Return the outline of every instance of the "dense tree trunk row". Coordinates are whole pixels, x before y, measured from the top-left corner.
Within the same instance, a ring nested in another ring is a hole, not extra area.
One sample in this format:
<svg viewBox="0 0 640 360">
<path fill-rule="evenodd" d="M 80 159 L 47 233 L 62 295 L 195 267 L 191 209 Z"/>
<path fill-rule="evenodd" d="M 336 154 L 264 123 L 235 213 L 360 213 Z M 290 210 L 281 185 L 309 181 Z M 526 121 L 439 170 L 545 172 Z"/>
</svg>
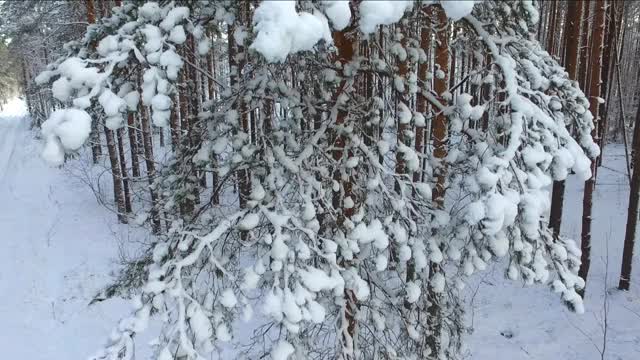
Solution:
<svg viewBox="0 0 640 360">
<path fill-rule="evenodd" d="M 593 205 L 593 194 L 595 190 L 598 168 L 602 163 L 604 151 L 608 140 L 623 141 L 627 155 L 627 129 L 633 127 L 633 141 L 631 145 L 631 161 L 627 160 L 627 171 L 636 164 L 633 154 L 639 149 L 636 125 L 630 121 L 629 111 L 640 106 L 640 98 L 634 95 L 638 88 L 628 79 L 620 78 L 626 69 L 633 79 L 639 76 L 640 71 L 631 67 L 636 52 L 639 32 L 625 14 L 630 11 L 631 6 L 623 2 L 609 1 L 571 1 L 566 3 L 551 1 L 545 3 L 541 9 L 542 18 L 539 38 L 544 40 L 549 52 L 556 55 L 557 43 L 564 43 L 563 62 L 570 77 L 579 82 L 584 91 L 590 98 L 590 109 L 596 125 L 592 134 L 597 139 L 602 154 L 592 163 L 591 168 L 593 176 L 585 182 L 583 205 L 581 247 L 582 253 L 582 263 L 579 274 L 587 281 L 592 256 L 591 251 L 591 230 Z M 630 272 L 632 261 L 632 244 L 634 240 L 637 214 L 637 174 L 634 170 L 633 176 L 629 172 L 631 186 L 629 210 L 621 276 L 619 289 L 628 289 Z M 549 217 L 549 226 L 556 237 L 561 236 L 561 225 L 563 210 L 565 181 L 555 181 L 553 186 L 551 211 Z M 633 51 L 625 48 L 625 41 L 631 38 L 636 40 L 631 40 Z M 566 5 L 565 15 L 558 17 L 562 7 Z M 564 30 L 562 34 L 555 31 L 563 24 Z M 631 104 L 630 109 L 624 104 Z"/>
</svg>

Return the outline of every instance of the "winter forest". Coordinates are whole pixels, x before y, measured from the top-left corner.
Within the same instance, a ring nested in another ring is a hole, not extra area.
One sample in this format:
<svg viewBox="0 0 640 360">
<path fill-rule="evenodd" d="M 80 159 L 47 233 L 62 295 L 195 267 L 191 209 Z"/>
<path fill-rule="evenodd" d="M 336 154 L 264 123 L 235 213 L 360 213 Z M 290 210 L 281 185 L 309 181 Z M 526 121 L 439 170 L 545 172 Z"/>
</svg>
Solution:
<svg viewBox="0 0 640 360">
<path fill-rule="evenodd" d="M 0 0 L 0 319 L 0 346 L 6 359 L 177 360 L 232 359 L 447 360 L 451 359 L 624 360 L 640 359 L 640 266 L 634 253 L 640 201 L 640 80 L 640 2 L 612 0 L 333 0 L 73 0 Z"/>
</svg>

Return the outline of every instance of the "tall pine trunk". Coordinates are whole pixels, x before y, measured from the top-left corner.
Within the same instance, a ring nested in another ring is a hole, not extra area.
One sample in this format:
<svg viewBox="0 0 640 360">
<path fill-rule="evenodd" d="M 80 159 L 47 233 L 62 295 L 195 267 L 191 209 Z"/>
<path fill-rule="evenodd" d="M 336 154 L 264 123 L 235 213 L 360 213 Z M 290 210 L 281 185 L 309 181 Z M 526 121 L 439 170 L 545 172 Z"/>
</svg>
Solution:
<svg viewBox="0 0 640 360">
<path fill-rule="evenodd" d="M 232 89 L 238 85 L 242 69 L 245 64 L 244 53 L 245 49 L 241 44 L 237 44 L 233 35 L 236 30 L 236 26 L 232 24 L 228 26 L 228 36 L 230 36 L 228 43 L 228 50 L 230 73 L 230 83 Z M 251 188 L 248 169 L 239 169 L 236 174 L 239 204 L 240 208 L 245 208 L 246 204 Z M 234 105 L 234 108 L 240 117 L 241 125 L 243 131 L 249 134 L 249 122 L 248 115 L 245 110 L 245 105 L 243 99 L 239 98 Z M 245 8 L 243 9 L 240 18 L 244 17 Z"/>
<path fill-rule="evenodd" d="M 117 216 L 120 223 L 127 223 L 126 213 L 125 196 L 123 190 L 122 176 L 116 144 L 116 140 L 114 137 L 114 132 L 104 126 L 105 135 L 111 170 L 113 185 L 114 201 L 116 206 Z M 94 148 L 99 147 L 99 136 L 97 132 L 99 125 L 93 126 L 92 124 L 92 130 L 94 130 L 92 148 L 92 155 L 94 163 L 98 161 L 99 152 Z M 96 20 L 94 3 L 93 0 L 86 0 L 87 16 L 88 23 L 93 24 Z"/>
<path fill-rule="evenodd" d="M 598 135 L 597 131 L 598 127 L 599 105 L 598 97 L 600 96 L 601 83 L 602 51 L 604 40 L 604 36 L 606 0 L 598 0 L 595 5 L 595 11 L 594 26 L 591 46 L 590 65 L 590 110 L 594 117 L 595 126 L 592 135 L 597 143 Z M 591 254 L 591 238 L 592 208 L 593 194 L 595 186 L 596 158 L 591 160 L 591 176 L 585 183 L 583 203 L 581 246 L 582 253 L 581 264 L 578 275 L 585 280 L 585 288 L 580 290 L 580 295 L 584 297 L 584 293 L 586 288 L 586 282 L 590 266 Z"/>
<path fill-rule="evenodd" d="M 138 155 L 139 153 L 138 147 L 139 145 L 137 140 L 136 133 L 138 130 L 137 125 L 135 120 L 136 118 L 134 112 L 129 112 L 127 117 L 128 133 L 130 147 L 132 170 L 132 177 L 136 178 L 140 177 L 140 167 Z"/>
<path fill-rule="evenodd" d="M 438 29 L 435 59 L 436 73 L 434 84 L 434 89 L 439 99 L 443 104 L 447 102 L 443 95 L 448 89 L 448 72 L 450 56 L 449 50 L 449 28 L 447 24 L 447 17 L 442 6 L 434 6 L 436 24 L 435 28 Z M 436 207 L 443 208 L 445 197 L 446 166 L 445 159 L 447 155 L 448 118 L 441 109 L 436 115 L 432 126 L 433 155 L 439 161 L 436 172 L 436 185 L 432 195 L 432 199 Z M 430 262 L 429 284 L 427 288 L 429 305 L 427 311 L 427 323 L 428 331 L 426 335 L 426 342 L 431 354 L 438 354 L 441 346 L 442 320 L 442 310 L 440 306 L 442 295 L 437 292 L 432 282 L 437 274 L 441 273 L 440 265 L 434 262 Z"/>
<path fill-rule="evenodd" d="M 552 56 L 555 55 L 555 50 L 556 30 L 556 26 L 557 20 L 556 22 L 558 2 L 557 0 L 553 0 L 551 3 L 551 11 L 550 9 L 551 15 L 549 29 L 547 36 L 547 50 Z"/>
<path fill-rule="evenodd" d="M 114 136 L 114 131 L 104 127 L 108 153 L 110 162 L 113 185 L 114 203 L 115 201 L 118 220 L 122 223 L 127 223 L 126 213 L 125 198 L 123 190 L 121 168 L 120 169 L 119 159 L 116 146 L 116 140 Z"/>
<path fill-rule="evenodd" d="M 401 145 L 410 146 L 411 139 L 408 135 L 410 124 L 410 116 L 407 120 L 406 116 L 397 116 L 397 144 L 399 148 Z M 406 171 L 406 166 L 404 158 L 404 154 L 400 151 L 396 151 L 396 162 L 395 171 L 397 176 L 395 183 L 395 191 L 399 193 L 401 192 L 401 180 Z M 396 88 L 395 91 L 396 113 L 400 114 L 402 110 L 409 111 L 409 104 L 406 86 L 402 91 Z M 407 76 L 409 72 L 408 60 L 405 55 L 405 59 L 398 59 L 398 76 L 404 84 L 407 80 Z M 401 42 L 403 48 L 406 48 L 407 44 L 407 29 L 400 24 L 398 28 L 403 35 Z"/>
<path fill-rule="evenodd" d="M 102 153 L 100 142 L 100 130 L 101 124 L 98 122 L 92 122 L 91 129 L 90 137 L 92 156 L 92 160 L 94 164 L 97 164 Z M 85 2 L 87 13 L 87 22 L 90 24 L 94 24 L 96 20 L 95 9 L 93 0 L 86 0 Z"/>
<path fill-rule="evenodd" d="M 580 21 L 582 12 L 582 2 L 570 1 L 568 5 L 566 22 L 565 23 L 566 45 L 564 58 L 565 60 L 565 67 L 569 75 L 572 80 L 577 80 L 578 71 L 579 49 L 578 45 L 581 37 L 581 25 Z M 554 236 L 558 237 L 560 233 L 562 218 L 565 187 L 565 180 L 562 180 L 553 182 L 552 198 L 549 225 L 553 232 Z"/>
<path fill-rule="evenodd" d="M 428 50 L 431 46 L 431 32 L 430 25 L 426 17 L 427 17 L 428 7 L 424 7 L 422 11 L 425 15 L 424 23 L 420 30 L 420 46 L 428 55 Z M 418 154 L 425 154 L 425 146 L 424 141 L 426 124 L 424 123 L 416 123 L 415 145 L 415 149 Z M 427 57 L 424 62 L 419 64 L 417 75 L 419 84 L 421 84 L 423 89 L 427 89 L 427 75 L 429 70 L 430 62 L 427 54 Z M 417 113 L 422 114 L 426 119 L 427 113 L 427 99 L 423 96 L 417 96 L 416 101 L 416 109 Z M 419 182 L 422 178 L 422 171 L 420 170 L 413 173 L 413 182 Z"/>
<path fill-rule="evenodd" d="M 589 30 L 592 23 L 589 18 L 591 10 L 591 1 L 582 1 L 583 8 L 582 27 L 582 34 L 580 50 L 579 81 L 580 87 L 585 93 L 588 97 L 587 80 L 587 75 L 589 71 L 589 56 L 588 56 L 590 32 Z"/>
<path fill-rule="evenodd" d="M 616 3 L 614 0 L 607 10 L 608 19 L 606 27 L 605 36 L 606 40 L 604 44 L 603 55 L 602 74 L 601 97 L 606 99 L 603 109 L 602 118 L 599 125 L 600 139 L 600 146 L 601 154 L 598 160 L 597 166 L 601 166 L 602 162 L 602 155 L 606 142 L 609 103 L 611 90 L 609 85 L 612 78 L 611 64 L 614 59 L 615 53 L 616 15 L 615 14 Z"/>
<path fill-rule="evenodd" d="M 629 198 L 628 211 L 626 229 L 623 251 L 621 270 L 618 289 L 623 290 L 629 290 L 632 270 L 633 255 L 635 243 L 636 230 L 638 219 L 638 208 L 640 196 L 640 156 L 634 156 L 634 162 L 633 173 Z M 634 135 L 635 139 L 639 136 L 640 128 L 640 104 L 637 110 L 635 122 Z M 640 147 L 633 149 L 637 153 L 640 151 Z M 638 141 L 634 146 L 638 146 Z"/>
<path fill-rule="evenodd" d="M 152 226 L 152 230 L 154 234 L 159 234 L 161 229 L 158 211 L 158 201 L 156 192 L 153 186 L 153 184 L 155 177 L 155 166 L 153 150 L 152 132 L 151 131 L 149 119 L 149 113 L 147 109 L 144 105 L 140 105 L 141 113 L 141 118 L 140 116 L 142 131 L 144 157 L 147 173 L 151 202 L 151 210 L 150 210 Z"/>
<path fill-rule="evenodd" d="M 208 100 L 212 101 L 216 99 L 216 94 L 214 78 L 216 74 L 215 68 L 216 62 L 215 53 L 215 42 L 213 39 L 213 35 L 210 31 L 211 40 L 212 38 L 211 50 L 209 54 L 207 54 L 207 68 L 211 76 L 207 78 L 207 83 L 206 81 L 207 88 Z M 213 152 L 210 154 L 213 166 L 212 173 L 212 189 L 211 202 L 214 204 L 219 204 L 219 184 L 217 164 L 218 164 L 218 155 Z"/>
<path fill-rule="evenodd" d="M 334 145 L 331 155 L 337 165 L 333 175 L 334 180 L 341 184 L 340 189 L 333 192 L 332 203 L 333 208 L 339 212 L 338 226 L 342 227 L 345 220 L 354 216 L 355 206 L 349 207 L 344 206 L 345 201 L 349 196 L 355 204 L 357 200 L 353 198 L 351 177 L 347 174 L 346 181 L 342 175 L 339 164 L 344 156 L 344 149 L 346 145 L 346 137 L 341 134 L 334 134 Z M 345 288 L 344 295 L 346 302 L 340 316 L 341 333 L 340 337 L 342 360 L 356 360 L 355 343 L 357 324 L 356 320 L 358 309 L 355 293 L 352 289 Z M 338 51 L 336 60 L 342 64 L 342 69 L 353 60 L 358 42 L 357 38 L 351 34 L 347 35 L 346 31 L 335 31 L 332 36 Z M 331 112 L 335 118 L 334 122 L 337 129 L 346 122 L 348 111 L 336 104 L 337 110 Z M 356 83 L 343 73 L 343 78 L 334 96 L 335 101 L 351 86 Z M 347 269 L 351 267 L 348 260 L 340 259 L 340 265 Z"/>
<path fill-rule="evenodd" d="M 131 202 L 129 179 L 128 175 L 126 158 L 124 148 L 124 128 L 120 128 L 116 130 L 116 134 L 118 150 L 119 157 L 120 171 L 123 189 L 124 202 L 125 208 L 126 213 L 131 213 L 132 209 Z"/>
</svg>

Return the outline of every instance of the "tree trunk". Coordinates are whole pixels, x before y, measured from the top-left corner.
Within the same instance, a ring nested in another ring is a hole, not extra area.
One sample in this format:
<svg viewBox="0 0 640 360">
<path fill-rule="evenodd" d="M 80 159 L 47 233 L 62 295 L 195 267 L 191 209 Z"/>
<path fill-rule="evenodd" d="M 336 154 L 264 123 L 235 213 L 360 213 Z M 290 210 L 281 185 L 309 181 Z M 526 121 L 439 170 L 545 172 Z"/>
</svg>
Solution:
<svg viewBox="0 0 640 360">
<path fill-rule="evenodd" d="M 150 210 L 152 225 L 152 232 L 155 234 L 159 234 L 161 229 L 157 206 L 158 201 L 156 193 L 153 187 L 153 183 L 155 176 L 155 165 L 154 161 L 152 135 L 149 120 L 149 116 L 147 108 L 143 105 L 141 105 L 141 121 L 144 155 L 151 200 L 151 210 Z"/>
<path fill-rule="evenodd" d="M 418 154 L 424 154 L 425 151 L 424 146 L 425 124 L 416 124 L 415 149 Z M 425 24 L 421 27 L 420 40 L 420 46 L 426 53 L 431 46 L 431 34 L 430 25 Z M 427 86 L 427 75 L 430 64 L 428 57 L 424 62 L 418 65 L 418 71 L 417 75 L 419 83 L 426 92 Z M 416 112 L 426 117 L 427 113 L 427 102 L 425 96 L 417 96 L 416 101 Z M 413 174 L 413 182 L 419 182 L 422 178 L 422 171 L 418 171 Z M 422 11 L 426 14 L 427 10 L 426 6 Z M 427 16 L 425 16 L 423 21 L 428 22 Z"/>
<path fill-rule="evenodd" d="M 582 10 L 582 6 L 581 2 L 571 1 L 568 4 L 567 15 L 565 25 L 566 43 L 564 59 L 565 59 L 565 66 L 569 75 L 572 80 L 577 80 L 578 61 L 579 51 L 578 45 L 580 40 L 581 31 L 580 22 Z M 561 226 L 563 209 L 565 186 L 565 180 L 554 181 L 552 195 L 551 210 L 550 215 L 549 226 L 552 230 L 555 237 L 559 237 Z"/>
<path fill-rule="evenodd" d="M 194 36 L 191 34 L 187 36 L 187 46 L 186 50 L 188 59 L 190 64 L 185 64 L 188 71 L 188 94 L 191 94 L 189 105 L 190 109 L 189 111 L 190 117 L 187 129 L 190 147 L 195 151 L 200 147 L 201 141 L 199 128 L 200 122 L 197 115 L 201 107 L 200 94 L 197 81 L 198 73 L 195 67 L 197 62 Z M 197 180 L 199 175 L 194 163 L 192 155 L 185 158 L 188 162 L 189 172 L 193 175 L 188 177 L 188 181 L 192 188 L 192 193 L 195 203 L 200 203 L 200 194 L 199 183 Z M 191 210 L 187 213 L 193 213 L 193 204 Z"/>
<path fill-rule="evenodd" d="M 133 112 L 130 112 L 127 117 L 128 133 L 129 140 L 130 146 L 131 159 L 132 169 L 132 177 L 136 178 L 140 177 L 140 167 L 138 155 L 139 151 L 138 149 L 138 145 L 136 134 L 138 130 L 137 125 L 135 121 L 135 116 Z"/>
<path fill-rule="evenodd" d="M 580 53 L 580 62 L 579 79 L 580 87 L 585 93 L 588 97 L 588 90 L 587 85 L 589 69 L 589 41 L 591 32 L 590 29 L 590 25 L 593 22 L 589 19 L 591 11 L 591 1 L 583 1 L 582 3 L 584 8 L 583 9 L 584 16 L 582 18 L 582 29 L 581 31 L 582 35 Z"/>
<path fill-rule="evenodd" d="M 121 171 L 121 175 L 125 205 L 125 209 L 127 213 L 131 213 L 132 209 L 131 205 L 131 201 L 129 181 L 126 158 L 124 148 L 124 128 L 120 128 L 116 131 L 118 150 L 120 167 Z"/>
<path fill-rule="evenodd" d="M 610 66 L 612 58 L 612 54 L 616 54 L 613 50 L 615 42 L 615 11 L 616 3 L 614 0 L 607 9 L 608 19 L 605 31 L 605 40 L 603 54 L 602 72 L 601 97 L 607 100 L 603 107 L 602 118 L 599 124 L 600 144 L 601 155 L 598 157 L 597 166 L 601 166 L 602 162 L 602 156 L 606 142 L 609 97 L 608 95 L 610 91 L 609 86 L 611 75 Z"/>
<path fill-rule="evenodd" d="M 92 160 L 94 164 L 97 164 L 101 155 L 102 155 L 102 150 L 100 144 L 100 126 L 99 122 L 92 122 L 91 129 L 90 137 L 92 156 Z M 87 22 L 90 24 L 94 24 L 96 20 L 94 2 L 93 0 L 85 0 L 85 2 L 87 13 Z"/>
<path fill-rule="evenodd" d="M 550 27 L 547 36 L 547 52 L 553 56 L 555 55 L 555 50 L 556 28 L 556 22 L 558 2 L 557 0 L 553 0 L 551 3 L 551 10 Z"/>
<path fill-rule="evenodd" d="M 344 295 L 346 302 L 341 315 L 341 322 L 342 329 L 341 334 L 342 360 L 352 360 L 356 358 L 355 349 L 355 344 L 358 307 L 353 289 L 345 288 Z M 355 206 L 348 208 L 344 208 L 344 199 L 351 197 L 354 202 L 352 191 L 352 182 L 349 175 L 345 181 L 343 178 L 340 170 L 340 166 L 337 166 L 333 174 L 333 179 L 340 183 L 342 192 L 339 190 L 333 192 L 332 204 L 334 209 L 339 212 L 338 226 L 342 227 L 344 220 L 353 217 L 355 210 Z M 336 60 L 344 66 L 353 60 L 355 53 L 355 47 L 358 42 L 355 36 L 348 35 L 343 31 L 337 31 L 333 33 L 333 39 L 338 51 Z M 331 156 L 336 163 L 339 164 L 344 156 L 344 149 L 346 145 L 346 137 L 340 134 L 336 134 L 334 138 L 334 148 L 331 152 Z M 351 80 L 345 74 L 334 96 L 334 100 L 338 99 L 340 95 L 344 93 L 351 84 Z M 344 123 L 348 114 L 346 110 L 337 105 L 338 108 L 335 112 L 335 124 L 337 128 Z M 348 268 L 351 266 L 348 261 L 340 259 L 341 266 Z"/>
<path fill-rule="evenodd" d="M 101 124 L 95 121 L 91 123 L 90 144 L 91 142 L 92 160 L 93 164 L 97 164 L 99 161 L 101 154 L 102 156 L 102 151 L 100 141 L 100 133 L 99 135 Z"/>
<path fill-rule="evenodd" d="M 437 181 L 432 197 L 435 207 L 444 208 L 446 164 L 444 160 L 447 155 L 448 117 L 440 110 L 435 117 L 432 130 L 432 140 L 434 144 L 433 156 L 439 161 L 436 168 Z M 445 12 L 441 6 L 435 6 L 436 29 L 439 29 L 437 36 L 435 63 L 437 67 L 434 83 L 434 89 L 440 101 L 446 105 L 443 95 L 448 89 L 448 78 L 447 80 L 449 61 L 449 29 Z M 431 354 L 439 354 L 441 345 L 442 313 L 440 305 L 442 295 L 436 292 L 432 284 L 435 275 L 441 272 L 440 265 L 434 262 L 430 262 L 429 284 L 427 290 L 428 294 L 427 298 L 430 303 L 427 309 L 427 324 L 428 330 L 425 340 Z M 437 77 L 438 70 L 443 71 Z"/>
<path fill-rule="evenodd" d="M 117 215 L 119 222 L 124 223 L 128 223 L 125 215 L 126 211 L 125 203 L 125 199 L 123 191 L 122 178 L 115 140 L 113 131 L 105 127 L 104 127 L 110 163 L 113 183 L 114 201 L 116 205 Z"/>
<path fill-rule="evenodd" d="M 180 137 L 180 121 L 179 117 L 180 109 L 180 103 L 181 97 L 177 94 L 172 95 L 172 108 L 170 118 L 170 134 L 172 149 L 175 153 L 179 147 Z"/>
<path fill-rule="evenodd" d="M 401 145 L 410 146 L 411 139 L 407 134 L 409 130 L 410 122 L 404 122 L 405 117 L 401 116 L 396 116 L 397 125 L 397 146 Z M 395 191 L 399 193 L 401 192 L 401 187 L 400 182 L 406 171 L 406 165 L 402 152 L 396 150 L 396 162 L 395 171 L 397 176 L 395 183 Z M 408 111 L 409 107 L 407 92 L 406 88 L 401 92 L 396 87 L 395 91 L 396 111 L 396 115 L 400 113 L 400 108 L 404 109 Z M 398 60 L 398 75 L 403 83 L 406 83 L 407 77 L 409 71 L 408 64 L 408 59 Z M 406 49 L 407 43 L 407 36 L 405 35 L 401 41 L 402 47 Z M 401 28 L 401 33 L 407 33 L 406 28 Z"/>
<path fill-rule="evenodd" d="M 242 52 L 244 51 L 244 47 L 236 44 L 233 35 L 236 29 L 235 25 L 229 25 L 228 32 L 232 38 L 228 42 L 228 50 L 230 73 L 230 80 L 231 88 L 234 88 L 239 82 L 241 71 L 244 66 L 244 62 Z M 245 208 L 247 200 L 251 190 L 251 186 L 247 169 L 241 169 L 236 172 L 239 202 L 240 208 Z M 249 128 L 247 115 L 245 111 L 245 106 L 241 98 L 238 101 L 234 107 L 240 117 L 242 130 L 249 133 Z"/>
<path fill-rule="evenodd" d="M 119 222 L 126 223 L 127 219 L 125 214 L 126 212 L 125 196 L 123 191 L 122 174 L 115 142 L 113 131 L 104 127 L 105 134 L 111 169 L 113 183 L 114 201 L 116 205 L 117 215 Z M 99 146 L 99 136 L 97 132 L 99 125 L 96 123 L 92 130 L 96 130 L 93 137 L 92 152 L 94 163 L 98 161 L 99 151 L 95 148 Z M 87 14 L 87 19 L 90 24 L 95 23 L 95 9 L 93 0 L 86 0 Z"/>
<path fill-rule="evenodd" d="M 593 114 L 596 125 L 592 133 L 596 143 L 598 139 L 597 128 L 599 112 L 599 102 L 597 98 L 600 96 L 601 83 L 602 49 L 604 41 L 604 36 L 606 0 L 598 0 L 595 5 L 595 10 L 594 29 L 592 39 L 590 60 L 590 110 Z M 582 241 L 581 245 L 582 255 L 581 260 L 582 262 L 579 271 L 579 276 L 585 280 L 585 289 L 581 289 L 579 293 L 584 297 L 584 292 L 586 288 L 586 282 L 590 266 L 591 234 L 592 210 L 592 202 L 595 183 L 596 160 L 592 158 L 591 165 L 591 176 L 585 183 L 583 202 L 582 227 Z"/>
<path fill-rule="evenodd" d="M 445 113 L 441 111 L 436 114 L 433 126 L 433 132 L 432 137 L 434 144 L 434 157 L 440 161 L 437 171 L 437 182 L 433 196 L 433 200 L 438 207 L 442 207 L 444 203 L 446 165 L 443 161 L 447 154 L 447 137 L 448 121 Z M 449 35 L 446 25 L 447 20 L 444 11 L 441 7 L 436 7 L 436 14 L 438 22 L 436 28 L 440 30 L 437 35 L 436 60 L 436 74 L 441 76 L 435 76 L 434 89 L 440 101 L 444 104 L 447 102 L 442 96 L 448 89 L 448 80 L 447 80 L 449 61 L 448 37 Z"/>
<path fill-rule="evenodd" d="M 632 270 L 633 255 L 635 244 L 635 238 L 638 219 L 638 209 L 640 194 L 640 156 L 634 157 L 634 165 L 629 198 L 628 211 L 626 229 L 623 251 L 621 270 L 618 289 L 623 290 L 629 290 Z M 640 132 L 640 104 L 637 110 L 635 122 L 634 137 L 638 137 L 638 132 Z M 635 148 L 636 152 L 640 151 L 640 148 Z"/>
<path fill-rule="evenodd" d="M 215 84 L 212 78 L 215 77 L 215 43 L 213 43 L 211 49 L 211 53 L 207 55 L 207 68 L 211 75 L 212 76 L 207 78 L 207 86 L 208 100 L 210 101 L 215 100 L 216 96 L 215 88 Z M 213 153 L 210 154 L 213 166 L 212 173 L 212 196 L 211 200 L 213 204 L 219 204 L 219 193 L 218 189 L 219 185 L 217 164 L 217 154 Z"/>
</svg>

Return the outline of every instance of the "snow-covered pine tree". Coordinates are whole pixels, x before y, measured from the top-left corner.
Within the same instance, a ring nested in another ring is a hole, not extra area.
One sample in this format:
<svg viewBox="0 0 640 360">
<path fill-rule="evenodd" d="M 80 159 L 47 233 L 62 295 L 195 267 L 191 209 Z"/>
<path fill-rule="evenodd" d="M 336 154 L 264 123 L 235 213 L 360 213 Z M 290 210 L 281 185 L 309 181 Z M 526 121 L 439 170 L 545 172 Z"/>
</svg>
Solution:
<svg viewBox="0 0 640 360">
<path fill-rule="evenodd" d="M 538 13 L 532 1 L 486 1 L 482 2 L 342 1 L 304 1 L 148 3 L 126 2 L 89 29 L 84 39 L 67 47 L 70 52 L 37 78 L 42 84 L 53 80 L 54 93 L 68 105 L 43 125 L 49 159 L 62 162 L 65 152 L 77 151 L 89 135 L 92 121 L 102 118 L 109 129 L 121 128 L 128 112 L 148 108 L 154 126 L 171 128 L 173 111 L 180 107 L 181 139 L 151 187 L 159 197 L 150 210 L 162 214 L 168 225 L 141 264 L 145 264 L 143 282 L 137 290 L 134 315 L 122 320 L 96 359 L 132 359 L 134 335 L 146 329 L 152 315 L 161 320 L 161 333 L 155 346 L 158 359 L 199 359 L 231 342 L 245 357 L 370 359 L 403 358 L 451 359 L 457 356 L 464 327 L 460 292 L 465 277 L 486 268 L 488 263 L 506 257 L 508 277 L 528 283 L 549 283 L 574 310 L 582 311 L 582 301 L 575 291 L 585 284 L 576 274 L 581 253 L 573 241 L 553 236 L 546 223 L 549 193 L 545 186 L 567 177 L 571 169 L 584 178 L 590 177 L 589 160 L 599 153 L 590 135 L 593 125 L 586 98 L 557 63 L 534 39 Z M 482 102 L 449 85 L 447 45 L 453 20 L 458 38 L 457 56 L 469 55 L 477 60 L 465 76 L 453 71 L 452 80 L 468 81 L 484 91 Z M 216 97 L 185 113 L 175 99 L 193 95 L 194 87 L 180 85 L 186 68 L 214 82 Z M 205 60 L 182 55 L 197 47 L 199 57 L 210 54 L 217 41 L 230 50 L 219 73 L 201 67 Z M 424 23 L 425 16 L 439 16 L 427 41 L 409 25 Z M 199 188 L 199 172 L 214 171 L 218 182 L 214 189 Z M 249 339 L 236 335 L 243 319 L 255 331 Z M 357 88 L 369 78 L 378 82 L 372 95 Z M 377 56 L 366 56 L 361 38 L 380 50 Z M 434 133 L 421 139 L 415 132 L 435 123 Z"/>
</svg>

